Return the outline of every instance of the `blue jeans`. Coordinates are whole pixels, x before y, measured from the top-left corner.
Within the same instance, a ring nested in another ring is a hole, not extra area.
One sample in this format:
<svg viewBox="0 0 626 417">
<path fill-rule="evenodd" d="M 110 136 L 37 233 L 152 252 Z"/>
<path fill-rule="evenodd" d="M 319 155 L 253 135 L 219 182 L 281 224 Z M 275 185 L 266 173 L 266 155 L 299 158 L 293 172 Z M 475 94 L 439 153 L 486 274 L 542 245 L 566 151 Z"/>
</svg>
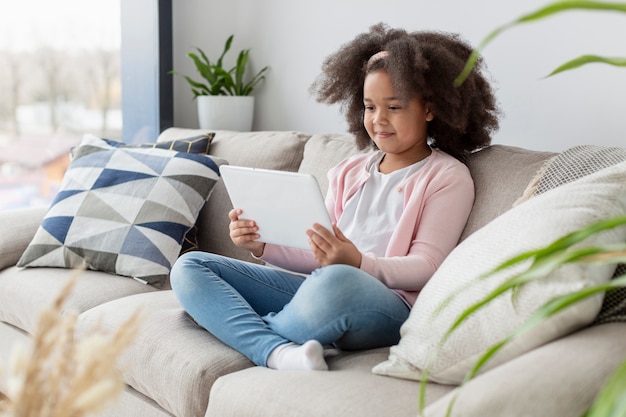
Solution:
<svg viewBox="0 0 626 417">
<path fill-rule="evenodd" d="M 398 295 L 372 276 L 356 268 L 345 265 L 330 265 L 317 270 L 307 277 L 276 269 L 203 252 L 190 252 L 181 256 L 173 266 L 170 276 L 172 288 L 180 303 L 196 322 L 226 344 L 242 353 L 257 365 L 266 366 L 267 358 L 276 347 L 291 341 L 300 344 L 313 339 L 324 345 L 332 344 L 341 349 L 355 350 L 394 345 L 400 340 L 399 328 L 408 317 L 410 309 Z"/>
</svg>

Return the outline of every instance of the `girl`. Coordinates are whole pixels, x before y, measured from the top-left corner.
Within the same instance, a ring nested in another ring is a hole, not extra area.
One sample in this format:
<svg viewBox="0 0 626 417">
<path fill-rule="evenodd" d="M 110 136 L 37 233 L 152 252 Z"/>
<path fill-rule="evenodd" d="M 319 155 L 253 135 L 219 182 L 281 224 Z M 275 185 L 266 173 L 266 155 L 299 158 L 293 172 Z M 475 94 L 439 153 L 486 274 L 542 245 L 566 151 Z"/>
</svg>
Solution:
<svg viewBox="0 0 626 417">
<path fill-rule="evenodd" d="M 490 143 L 490 132 L 498 127 L 498 114 L 491 88 L 481 73 L 480 61 L 469 80 L 458 89 L 452 85 L 472 50 L 455 35 L 429 32 L 408 33 L 378 24 L 340 48 L 324 62 L 322 74 L 311 88 L 321 103 L 342 103 L 350 129 L 360 147 L 373 146 L 373 151 L 346 159 L 330 171 L 327 205 L 333 223 L 332 232 L 315 223 L 308 232 L 311 252 L 260 243 L 257 225 L 237 208 L 229 212 L 232 242 L 282 270 L 200 252 L 187 253 L 178 260 L 171 271 L 171 284 L 178 299 L 195 321 L 256 364 L 276 369 L 328 370 L 322 345 L 329 345 L 348 350 L 366 349 L 396 344 L 400 337 L 399 330 L 422 288 L 459 239 L 475 199 L 473 182 L 466 166 L 461 162 L 469 152 Z"/>
</svg>

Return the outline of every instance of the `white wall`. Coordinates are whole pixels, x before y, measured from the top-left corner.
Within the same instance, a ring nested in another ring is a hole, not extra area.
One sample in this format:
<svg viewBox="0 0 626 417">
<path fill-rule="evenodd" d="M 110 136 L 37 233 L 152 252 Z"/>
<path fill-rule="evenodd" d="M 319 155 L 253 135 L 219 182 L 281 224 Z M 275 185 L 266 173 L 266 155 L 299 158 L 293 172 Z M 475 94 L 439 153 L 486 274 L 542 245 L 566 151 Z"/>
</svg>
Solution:
<svg viewBox="0 0 626 417">
<path fill-rule="evenodd" d="M 218 56 L 227 37 L 235 33 L 231 61 L 241 49 L 252 48 L 250 71 L 256 71 L 268 64 L 271 69 L 264 84 L 256 90 L 255 130 L 296 130 L 310 132 L 345 132 L 345 124 L 338 108 L 316 103 L 307 90 L 319 72 L 323 59 L 341 45 L 379 21 L 410 30 L 441 30 L 459 33 L 475 46 L 493 29 L 545 4 L 547 0 L 504 1 L 486 0 L 318 0 L 314 1 L 286 0 L 179 0 L 173 2 L 174 36 L 174 66 L 177 71 L 195 76 L 193 64 L 186 54 L 198 45 L 211 56 Z M 626 15 L 603 12 L 569 12 L 545 20 L 516 27 L 505 33 L 486 48 L 484 57 L 495 84 L 499 101 L 504 112 L 500 130 L 493 138 L 493 142 L 542 150 L 560 151 L 577 144 L 626 146 L 626 69 L 594 64 L 546 79 L 541 78 L 562 63 L 581 54 L 593 53 L 610 56 L 625 56 Z M 174 87 L 175 109 L 174 122 L 176 126 L 197 127 L 196 105 L 186 81 L 177 76 Z"/>
</svg>

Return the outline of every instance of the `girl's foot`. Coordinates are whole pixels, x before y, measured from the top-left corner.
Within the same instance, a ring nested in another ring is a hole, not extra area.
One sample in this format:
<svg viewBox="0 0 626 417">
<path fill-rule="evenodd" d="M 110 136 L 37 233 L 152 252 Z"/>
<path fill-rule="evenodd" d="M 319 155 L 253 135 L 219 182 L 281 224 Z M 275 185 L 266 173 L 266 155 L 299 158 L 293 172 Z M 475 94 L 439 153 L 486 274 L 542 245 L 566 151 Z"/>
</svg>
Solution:
<svg viewBox="0 0 626 417">
<path fill-rule="evenodd" d="M 328 367 L 324 359 L 324 351 L 322 346 L 317 340 L 309 340 L 302 345 L 298 345 L 294 343 L 289 343 L 280 345 L 273 350 L 267 360 L 267 367 L 278 370 L 312 370 L 327 371 Z"/>
</svg>

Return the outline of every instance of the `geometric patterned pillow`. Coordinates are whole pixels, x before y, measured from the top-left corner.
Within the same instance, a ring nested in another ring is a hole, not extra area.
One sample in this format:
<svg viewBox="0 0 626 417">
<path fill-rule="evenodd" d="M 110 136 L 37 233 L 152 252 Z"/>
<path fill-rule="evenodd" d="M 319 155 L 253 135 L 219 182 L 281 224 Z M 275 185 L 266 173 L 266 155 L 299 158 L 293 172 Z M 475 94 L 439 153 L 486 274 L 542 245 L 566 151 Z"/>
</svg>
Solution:
<svg viewBox="0 0 626 417">
<path fill-rule="evenodd" d="M 121 148 L 158 148 L 180 152 L 207 155 L 210 151 L 210 146 L 216 134 L 212 132 L 187 138 L 179 139 L 163 142 L 152 142 L 140 144 L 129 144 L 115 140 L 103 138 L 99 138 L 89 134 L 84 135 L 85 140 L 88 136 L 93 146 L 101 147 L 106 146 Z M 74 156 L 75 147 L 71 151 L 71 158 L 75 157 Z"/>
<path fill-rule="evenodd" d="M 130 147 L 153 148 L 158 148 L 180 152 L 198 154 L 209 154 L 211 142 L 216 134 L 212 132 L 191 137 L 164 142 L 154 142 L 139 144 L 129 144 L 107 139 L 102 139 L 111 146 L 129 148 Z"/>
<path fill-rule="evenodd" d="M 107 139 L 101 139 L 112 146 L 121 147 L 126 147 L 159 148 L 189 153 L 207 155 L 210 151 L 210 145 L 216 133 L 211 132 L 192 137 L 162 142 L 153 142 L 141 144 L 129 144 Z M 195 223 L 185 236 L 180 253 L 181 255 L 187 252 L 199 249 L 198 234 L 198 227 Z"/>
<path fill-rule="evenodd" d="M 210 151 L 210 145 L 215 136 L 214 132 L 207 133 L 187 138 L 179 139 L 163 142 L 153 142 L 141 144 L 128 144 L 114 140 L 99 138 L 104 142 L 109 145 L 116 147 L 122 147 L 127 148 L 131 147 L 152 148 L 160 148 L 182 152 L 207 155 Z M 199 249 L 198 232 L 198 227 L 195 223 L 185 236 L 181 249 L 180 254 Z M 73 148 L 70 153 L 73 159 L 74 153 Z"/>
<path fill-rule="evenodd" d="M 172 264 L 178 257 L 185 234 L 195 223 L 199 213 L 219 177 L 219 166 L 227 162 L 207 155 L 199 155 L 156 148 L 132 147 L 117 145 L 88 134 L 74 151 L 74 157 L 68 168 L 58 193 L 31 242 L 17 264 L 21 267 L 55 267 L 68 268 L 83 267 L 133 278 L 159 287 L 165 283 Z"/>
</svg>

